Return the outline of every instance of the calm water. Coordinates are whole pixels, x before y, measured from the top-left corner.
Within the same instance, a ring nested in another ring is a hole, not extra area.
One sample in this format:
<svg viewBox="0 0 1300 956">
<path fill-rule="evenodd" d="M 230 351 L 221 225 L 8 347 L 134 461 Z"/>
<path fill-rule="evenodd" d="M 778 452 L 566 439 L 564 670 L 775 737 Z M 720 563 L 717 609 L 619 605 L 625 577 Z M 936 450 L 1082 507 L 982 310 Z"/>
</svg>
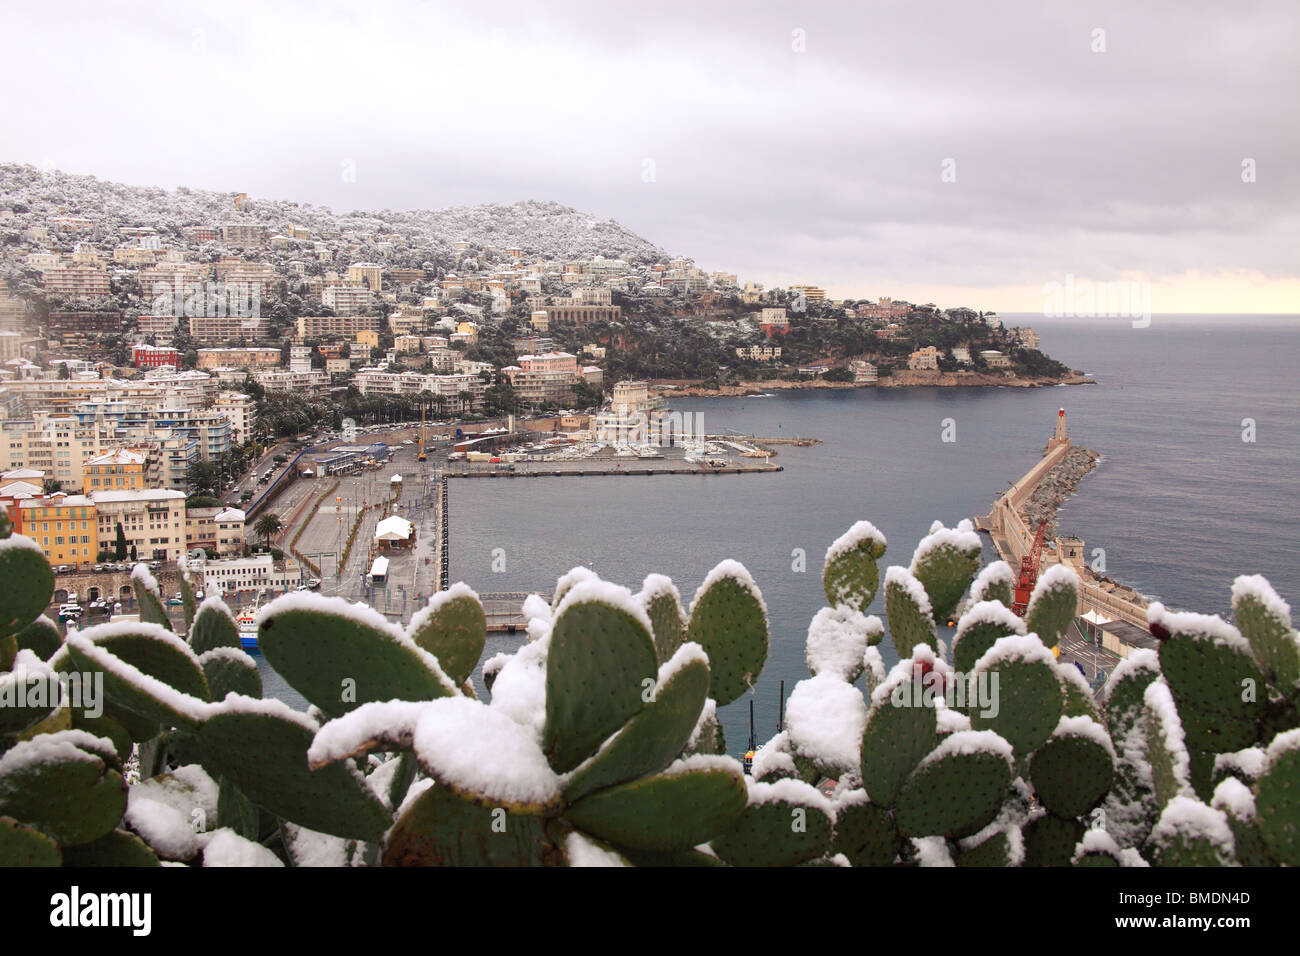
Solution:
<svg viewBox="0 0 1300 956">
<path fill-rule="evenodd" d="M 707 571 L 726 557 L 741 560 L 755 577 L 770 609 L 772 637 L 768 664 L 753 696 L 759 742 L 775 732 L 781 679 L 789 692 L 807 673 L 803 650 L 808 621 L 825 602 L 819 578 L 826 546 L 859 518 L 874 522 L 891 542 L 881 565 L 904 564 L 934 518 L 949 524 L 987 511 L 993 498 L 1037 461 L 1054 425 L 1057 407 L 1066 407 L 1071 437 L 1105 456 L 1059 513 L 1063 530 L 1083 538 L 1089 551 L 1103 547 L 1109 573 L 1171 606 L 1219 614 L 1229 611 L 1229 585 L 1238 573 L 1265 573 L 1285 599 L 1300 597 L 1300 564 L 1293 553 L 1300 528 L 1293 475 L 1300 460 L 1300 414 L 1296 407 L 1295 366 L 1300 357 L 1300 321 L 1156 316 L 1147 329 L 1133 329 L 1127 320 L 1069 321 L 1004 315 L 1009 324 L 1031 324 L 1040 331 L 1044 352 L 1097 378 L 1098 386 L 1034 388 L 782 391 L 765 398 L 678 399 L 672 407 L 703 414 L 707 430 L 818 437 L 824 444 L 810 448 L 779 447 L 783 472 L 774 475 L 575 478 L 528 481 L 458 481 L 451 484 L 451 574 L 481 591 L 549 590 L 561 573 L 580 563 L 636 591 L 645 575 L 657 571 L 674 578 L 687 605 Z M 748 735 L 748 697 L 722 710 L 730 749 L 742 747 Z M 266 674 L 268 693 L 299 701 L 273 674 Z M 518 647 L 519 639 L 495 638 L 485 655 Z M 943 421 L 955 421 L 956 442 L 942 442 Z M 1243 442 L 1243 418 L 1255 422 L 1255 441 Z M 505 571 L 492 571 L 496 548 L 505 552 Z M 794 570 L 799 549 L 807 555 L 807 571 Z"/>
</svg>

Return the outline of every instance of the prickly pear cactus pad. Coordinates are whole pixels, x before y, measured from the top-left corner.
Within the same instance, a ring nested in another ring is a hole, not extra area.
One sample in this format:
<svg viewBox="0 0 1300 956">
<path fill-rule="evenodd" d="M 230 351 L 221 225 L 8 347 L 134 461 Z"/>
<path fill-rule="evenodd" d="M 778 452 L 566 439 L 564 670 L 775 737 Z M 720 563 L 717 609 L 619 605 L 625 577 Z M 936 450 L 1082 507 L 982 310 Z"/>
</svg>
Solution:
<svg viewBox="0 0 1300 956">
<path fill-rule="evenodd" d="M 385 866 L 408 867 L 444 866 L 543 866 L 546 843 L 542 819 L 534 815 L 513 814 L 465 800 L 448 789 L 435 785 L 424 789 L 399 813 L 397 821 L 385 839 L 382 861 Z"/>
<path fill-rule="evenodd" d="M 15 661 L 14 669 L 10 672 L 0 673 L 0 736 L 18 733 L 48 718 L 58 709 L 60 702 L 60 688 L 47 667 L 37 660 L 32 663 L 36 666 L 26 666 L 26 658 L 19 656 Z"/>
<path fill-rule="evenodd" d="M 757 585 L 744 567 L 736 561 L 727 560 L 720 563 L 708 574 L 696 593 L 690 609 L 686 640 L 699 643 L 709 657 L 711 673 L 711 696 L 722 706 L 734 701 L 751 688 L 759 677 L 767 658 L 769 638 L 768 612 Z"/>
<path fill-rule="evenodd" d="M 40 831 L 60 846 L 87 843 L 113 830 L 122 818 L 127 802 L 127 788 L 117 769 L 117 755 L 109 741 L 94 737 L 82 731 L 70 730 L 56 733 L 42 734 L 32 740 L 17 743 L 0 758 L 0 817 L 7 817 Z"/>
<path fill-rule="evenodd" d="M 891 865 L 897 857 L 899 841 L 893 817 L 887 809 L 874 805 L 864 789 L 855 789 L 836 794 L 832 801 L 834 820 L 834 831 L 831 848 L 834 853 L 842 853 L 854 867 L 878 867 Z"/>
<path fill-rule="evenodd" d="M 316 831 L 345 838 L 376 841 L 392 823 L 391 814 L 369 788 L 363 776 L 345 761 L 313 770 L 308 765 L 307 752 L 319 727 L 309 716 L 294 711 L 280 701 L 229 696 L 202 725 L 197 735 L 206 770 L 226 776 L 253 802 L 284 819 Z"/>
<path fill-rule="evenodd" d="M 1031 594 L 1025 617 L 1026 630 L 1037 634 L 1046 647 L 1055 646 L 1068 629 L 1078 609 L 1079 601 L 1079 581 L 1075 572 L 1067 566 L 1058 564 L 1050 568 L 1040 576 Z"/>
<path fill-rule="evenodd" d="M 338 716 L 366 702 L 390 700 L 427 700 L 459 693 L 434 656 L 414 644 L 401 629 L 370 608 L 313 594 L 288 594 L 268 604 L 259 615 L 259 648 L 268 663 L 311 703 L 329 716 Z"/>
<path fill-rule="evenodd" d="M 1145 722 L 1144 738 L 1147 749 L 1147 764 L 1150 770 L 1152 786 L 1158 806 L 1162 807 L 1177 796 L 1192 794 L 1190 779 L 1190 761 L 1179 714 L 1167 684 L 1161 679 L 1149 684 L 1144 694 Z"/>
<path fill-rule="evenodd" d="M 794 755 L 812 763 L 822 775 L 834 777 L 859 771 L 863 738 L 867 717 L 867 704 L 860 690 L 833 674 L 825 673 L 799 682 L 790 696 L 786 710 L 787 730 Z"/>
<path fill-rule="evenodd" d="M 748 784 L 748 801 L 734 826 L 712 841 L 713 849 L 722 860 L 734 866 L 793 866 L 822 856 L 830 846 L 834 824 L 834 810 L 831 802 L 813 786 L 796 780 L 782 780 L 772 784 L 756 783 L 750 780 Z"/>
<path fill-rule="evenodd" d="M 730 829 L 746 809 L 746 780 L 741 765 L 732 758 L 700 755 L 677 761 L 662 772 L 593 793 L 564 810 L 564 819 L 587 833 L 618 846 L 655 851 L 685 850 L 706 842 Z"/>
<path fill-rule="evenodd" d="M 652 624 L 653 636 L 659 663 L 665 663 L 673 656 L 682 643 L 686 626 L 686 618 L 683 610 L 679 591 L 669 578 L 660 574 L 651 574 L 644 579 L 641 591 L 637 595 L 637 599 L 644 608 Z"/>
<path fill-rule="evenodd" d="M 924 644 L 937 651 L 938 641 L 935 621 L 929 599 L 924 587 L 908 570 L 899 566 L 892 566 L 887 569 L 885 581 L 885 604 L 890 635 L 899 658 L 909 658 L 917 645 Z"/>
<path fill-rule="evenodd" d="M 188 640 L 194 652 L 200 655 L 219 647 L 225 647 L 238 649 L 242 647 L 236 622 L 228 607 L 220 597 L 214 595 L 204 600 L 198 607 L 188 633 Z"/>
<path fill-rule="evenodd" d="M 644 610 L 627 589 L 606 582 L 586 580 L 572 586 L 556 610 L 546 661 L 544 750 L 556 772 L 570 772 L 645 705 L 647 692 L 655 686 L 658 664 L 649 620 Z M 499 694 L 504 669 L 495 685 Z"/>
<path fill-rule="evenodd" d="M 962 520 L 956 529 L 948 529 L 936 522 L 929 535 L 922 539 L 914 553 L 909 571 L 924 587 L 929 598 L 935 622 L 947 622 L 979 568 L 982 544 L 970 521 Z"/>
<path fill-rule="evenodd" d="M 1135 726 L 1140 725 L 1144 719 L 1144 697 L 1147 686 L 1160 677 L 1159 658 L 1154 650 L 1143 649 L 1133 653 L 1115 667 L 1102 690 L 1101 701 L 1104 708 L 1108 729 L 1113 741 L 1123 740 Z"/>
<path fill-rule="evenodd" d="M 1064 819 L 1039 809 L 1022 828 L 1025 856 L 1022 865 L 1029 867 L 1053 867 L 1070 865 L 1074 851 L 1085 830 L 1084 824 L 1075 819 Z"/>
<path fill-rule="evenodd" d="M 1023 836 L 1018 825 L 1003 822 L 1000 818 L 979 832 L 959 841 L 959 851 L 954 861 L 957 867 L 1011 867 L 1020 866 L 1024 858 Z"/>
<path fill-rule="evenodd" d="M 248 697 L 262 697 L 262 680 L 254 660 L 240 649 L 229 647 L 218 647 L 199 655 L 199 661 L 213 701 L 221 701 L 229 692 Z"/>
<path fill-rule="evenodd" d="M 486 616 L 477 594 L 466 584 L 459 582 L 446 591 L 435 594 L 427 606 L 413 616 L 406 633 L 414 643 L 436 657 L 447 676 L 458 685 L 467 679 L 481 656 L 486 642 Z"/>
<path fill-rule="evenodd" d="M 970 600 L 971 605 L 983 602 L 997 601 L 1008 608 L 1012 604 L 1016 573 L 1006 561 L 993 561 L 981 570 L 971 585 Z"/>
<path fill-rule="evenodd" d="M 1268 851 L 1257 826 L 1257 811 L 1255 797 L 1251 789 L 1234 777 L 1229 777 L 1218 784 L 1213 793 L 1210 805 L 1225 814 L 1233 834 L 1236 862 L 1243 866 L 1261 866 L 1276 865 Z"/>
<path fill-rule="evenodd" d="M 1027 635 L 1002 637 L 977 662 L 972 676 L 978 687 L 982 681 L 989 688 L 995 706 L 969 709 L 971 724 L 977 730 L 993 730 L 1009 742 L 1014 749 L 1017 761 L 1022 761 L 1045 742 L 1057 725 L 1062 713 L 1063 701 L 1053 656 L 1033 633 Z"/>
<path fill-rule="evenodd" d="M 1172 799 L 1165 807 L 1148 840 L 1157 865 L 1169 867 L 1229 866 L 1233 863 L 1235 855 L 1235 842 L 1226 815 L 1189 796 L 1179 796 Z"/>
<path fill-rule="evenodd" d="M 599 576 L 593 571 L 583 566 L 578 566 L 563 575 L 558 579 L 552 600 L 551 607 L 553 612 L 557 611 L 564 598 L 572 587 L 578 583 L 592 581 L 600 581 Z"/>
<path fill-rule="evenodd" d="M 1105 829 L 1095 828 L 1087 831 L 1076 846 L 1071 861 L 1073 866 L 1094 867 L 1148 867 L 1149 865 L 1134 848 L 1123 849 Z"/>
<path fill-rule="evenodd" d="M 873 692 L 862 740 L 861 769 L 864 787 L 878 806 L 892 807 L 909 775 L 935 745 L 937 720 L 935 708 L 924 704 L 920 694 L 915 693 L 915 685 L 924 679 L 922 660 L 908 660 L 897 665 L 883 684 Z"/>
<path fill-rule="evenodd" d="M 1058 679 L 1061 685 L 1063 698 L 1063 715 L 1071 717 L 1088 717 L 1102 725 L 1103 719 L 1093 696 L 1092 689 L 1084 675 L 1072 664 L 1063 664 L 1058 661 L 1056 668 Z"/>
<path fill-rule="evenodd" d="M 907 837 L 938 836 L 961 838 L 978 832 L 995 818 L 1013 778 L 1013 754 L 1009 744 L 992 731 L 964 731 L 950 735 L 922 760 L 905 784 L 898 800 L 896 816 L 900 833 Z"/>
<path fill-rule="evenodd" d="M 877 616 L 865 616 L 845 605 L 832 608 L 824 608 L 818 611 L 809 626 L 806 645 L 806 660 L 812 676 L 827 673 L 849 683 L 856 681 L 863 671 L 865 654 L 869 646 L 883 634 L 883 624 Z"/>
<path fill-rule="evenodd" d="M 1242 634 L 1216 616 L 1168 612 L 1158 602 L 1147 609 L 1152 634 L 1161 640 L 1159 652 L 1161 669 L 1183 722 L 1189 750 L 1231 752 L 1254 744 L 1267 696 L 1263 674 Z"/>
<path fill-rule="evenodd" d="M 709 684 L 708 659 L 698 644 L 688 643 L 680 647 L 670 660 L 661 666 L 652 697 L 599 751 L 573 771 L 565 787 L 564 796 L 571 803 L 596 790 L 666 768 L 688 743 L 704 710 Z"/>
<path fill-rule="evenodd" d="M 109 700 L 147 720 L 194 730 L 207 715 L 209 690 L 201 665 L 188 644 L 160 626 L 133 622 L 99 625 L 68 637 L 65 645 L 75 666 L 84 674 L 103 673 L 104 690 Z"/>
<path fill-rule="evenodd" d="M 878 559 L 884 555 L 887 545 L 886 537 L 868 521 L 858 521 L 829 547 L 825 557 L 823 576 L 824 592 L 832 608 L 842 605 L 857 611 L 864 611 L 872 602 L 879 584 Z"/>
<path fill-rule="evenodd" d="M 1256 785 L 1256 808 L 1259 832 L 1270 854 L 1276 861 L 1292 866 L 1300 865 L 1300 728 L 1277 736 L 1270 744 L 1266 753 L 1266 766 Z"/>
<path fill-rule="evenodd" d="M 1051 737 L 1031 757 L 1029 768 L 1031 781 L 1042 805 L 1060 817 L 1078 817 L 1088 812 L 1100 803 L 1110 789 L 1114 777 L 1116 757 L 1110 738 L 1100 724 L 1087 716 L 1075 717 L 1062 717 Z"/>
<path fill-rule="evenodd" d="M 1300 696 L 1300 635 L 1293 629 L 1289 605 L 1279 597 L 1264 577 L 1256 575 L 1236 577 L 1232 587 L 1232 603 L 1238 626 L 1265 672 L 1267 679 L 1285 696 L 1293 700 Z"/>
<path fill-rule="evenodd" d="M 962 615 L 958 622 L 952 648 L 954 668 L 960 673 L 970 673 L 981 656 L 1001 637 L 1026 634 L 1025 622 L 998 601 L 981 601 L 970 606 Z"/>
<path fill-rule="evenodd" d="M 29 649 L 43 661 L 48 661 L 61 647 L 63 639 L 56 625 L 46 615 L 42 614 L 15 635 L 16 641 L 16 649 Z"/>
<path fill-rule="evenodd" d="M 139 612 L 140 622 L 157 624 L 168 630 L 172 629 L 161 594 L 160 588 L 157 581 L 144 563 L 135 565 L 130 576 Z"/>
<path fill-rule="evenodd" d="M 10 817 L 0 816 L 0 867 L 32 866 L 59 867 L 63 860 L 57 843 L 39 830 L 21 823 Z"/>
<path fill-rule="evenodd" d="M 35 620 L 49 604 L 54 590 L 54 576 L 41 548 L 31 539 L 22 535 L 10 534 L 0 538 L 0 581 L 11 582 L 0 590 L 0 636 L 6 636 L 25 627 Z M 24 582 L 22 587 L 11 586 L 13 582 Z"/>
</svg>

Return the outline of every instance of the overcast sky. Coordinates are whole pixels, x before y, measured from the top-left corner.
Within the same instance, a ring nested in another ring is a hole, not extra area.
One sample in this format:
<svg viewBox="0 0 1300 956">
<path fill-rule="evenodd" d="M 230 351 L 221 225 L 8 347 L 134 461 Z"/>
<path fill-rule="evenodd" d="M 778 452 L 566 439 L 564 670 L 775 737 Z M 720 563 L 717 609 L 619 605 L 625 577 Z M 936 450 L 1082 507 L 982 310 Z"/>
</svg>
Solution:
<svg viewBox="0 0 1300 956">
<path fill-rule="evenodd" d="M 840 296 L 901 298 L 1008 311 L 1040 311 L 1048 281 L 1151 281 L 1153 311 L 1300 312 L 1300 3 L 879 2 L 829 4 L 745 2 L 568 3 L 547 1 L 263 3 L 9 4 L 1 72 L 7 92 L 0 158 L 141 185 L 201 187 L 329 205 L 338 211 L 549 199 L 620 222 L 669 251 L 765 284 L 812 283 Z M 1242 182 L 1248 159 L 1256 181 Z"/>
</svg>

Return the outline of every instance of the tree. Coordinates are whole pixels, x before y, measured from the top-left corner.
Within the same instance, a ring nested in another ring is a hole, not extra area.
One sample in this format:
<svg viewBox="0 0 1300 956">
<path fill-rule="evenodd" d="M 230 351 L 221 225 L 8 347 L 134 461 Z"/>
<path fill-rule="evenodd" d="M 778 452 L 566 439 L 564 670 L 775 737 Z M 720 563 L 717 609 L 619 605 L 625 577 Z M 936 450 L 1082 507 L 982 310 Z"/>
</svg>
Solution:
<svg viewBox="0 0 1300 956">
<path fill-rule="evenodd" d="M 128 553 L 128 547 L 122 524 L 119 521 L 116 525 L 115 549 L 114 553 L 116 561 L 125 561 Z"/>
<path fill-rule="evenodd" d="M 137 547 L 133 542 L 130 547 L 130 560 L 135 563 L 138 559 L 137 554 Z"/>
<path fill-rule="evenodd" d="M 269 548 L 271 538 L 282 530 L 283 526 L 281 519 L 277 515 L 268 513 L 258 518 L 254 526 L 255 534 L 262 538 L 265 545 Z"/>
</svg>

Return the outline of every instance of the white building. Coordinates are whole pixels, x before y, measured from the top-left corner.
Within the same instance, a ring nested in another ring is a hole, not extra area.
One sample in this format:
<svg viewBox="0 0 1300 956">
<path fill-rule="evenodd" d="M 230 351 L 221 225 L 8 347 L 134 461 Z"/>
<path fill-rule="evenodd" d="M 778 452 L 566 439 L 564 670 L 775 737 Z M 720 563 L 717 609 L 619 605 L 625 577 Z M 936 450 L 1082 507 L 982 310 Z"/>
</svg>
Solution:
<svg viewBox="0 0 1300 956">
<path fill-rule="evenodd" d="M 107 544 L 116 541 L 116 527 L 122 526 L 129 550 L 134 545 L 136 559 L 175 561 L 187 554 L 185 492 L 172 489 L 142 489 L 119 491 L 91 491 L 89 496 L 95 505 L 99 523 L 99 540 Z"/>
</svg>

